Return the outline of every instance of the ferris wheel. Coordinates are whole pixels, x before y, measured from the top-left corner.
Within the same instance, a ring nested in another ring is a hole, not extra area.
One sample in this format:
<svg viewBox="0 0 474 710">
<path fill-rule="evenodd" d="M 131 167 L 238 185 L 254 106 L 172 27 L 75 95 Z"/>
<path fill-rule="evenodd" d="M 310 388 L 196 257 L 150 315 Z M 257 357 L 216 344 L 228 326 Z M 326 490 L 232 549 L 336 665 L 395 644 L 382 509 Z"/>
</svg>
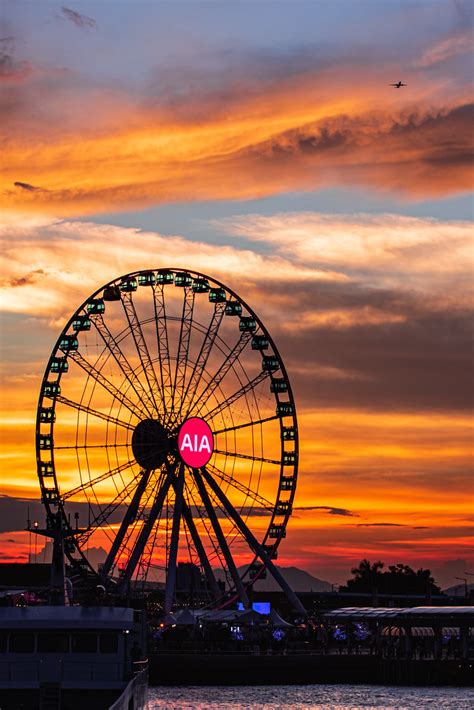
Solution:
<svg viewBox="0 0 474 710">
<path fill-rule="evenodd" d="M 92 294 L 70 318 L 53 348 L 42 382 L 37 414 L 36 439 L 38 477 L 48 520 L 59 519 L 72 531 L 65 550 L 72 565 L 87 566 L 121 594 L 155 579 L 165 584 L 165 610 L 170 611 L 175 598 L 179 563 L 198 571 L 212 603 L 218 606 L 230 598 L 238 598 L 248 607 L 250 585 L 270 572 L 298 610 L 303 607 L 274 564 L 280 542 L 285 536 L 296 488 L 298 457 L 298 431 L 294 400 L 285 367 L 270 334 L 253 310 L 227 286 L 201 273 L 172 268 L 133 272 L 111 281 Z M 92 550 L 104 555 L 98 570 L 94 566 Z M 76 516 L 76 532 L 71 523 L 71 512 Z"/>
</svg>

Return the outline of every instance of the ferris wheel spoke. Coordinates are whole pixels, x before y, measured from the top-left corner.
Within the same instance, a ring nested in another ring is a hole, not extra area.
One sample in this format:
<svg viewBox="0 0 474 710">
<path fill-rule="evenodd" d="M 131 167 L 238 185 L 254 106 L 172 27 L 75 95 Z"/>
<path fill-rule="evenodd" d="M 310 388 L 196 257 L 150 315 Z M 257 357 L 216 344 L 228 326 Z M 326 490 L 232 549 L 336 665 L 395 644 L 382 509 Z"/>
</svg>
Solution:
<svg viewBox="0 0 474 710">
<path fill-rule="evenodd" d="M 60 495 L 62 499 L 66 500 L 90 488 L 92 488 L 102 482 L 130 468 L 136 463 L 134 459 L 126 462 L 117 467 L 106 472 L 97 477 L 86 482 Z"/>
<path fill-rule="evenodd" d="M 119 344 L 110 331 L 105 322 L 101 314 L 91 319 L 91 320 L 107 348 L 108 348 L 117 364 L 137 396 L 138 400 L 143 406 L 149 417 L 152 417 L 154 409 L 154 403 L 150 398 L 148 391 L 144 388 L 131 365 L 121 349 Z"/>
<path fill-rule="evenodd" d="M 218 449 L 214 449 L 214 454 L 220 454 L 227 457 L 237 458 L 249 460 L 259 462 L 277 465 L 281 466 L 281 460 L 267 458 L 250 455 L 243 454 L 236 452 L 230 452 Z"/>
<path fill-rule="evenodd" d="M 110 415 L 105 414 L 88 406 L 69 399 L 61 395 L 55 395 L 56 402 L 59 402 L 65 405 L 87 414 L 104 420 L 111 424 L 122 427 L 129 430 L 134 430 L 134 426 Z"/>
<path fill-rule="evenodd" d="M 225 302 L 218 302 L 215 306 L 211 320 L 202 343 L 200 351 L 195 363 L 193 370 L 183 397 L 182 406 L 186 407 L 186 399 L 189 394 L 189 403 L 187 406 L 188 412 L 191 408 L 203 374 L 206 368 L 209 356 L 217 336 L 225 311 Z"/>
<path fill-rule="evenodd" d="M 150 568 L 157 566 L 153 561 L 153 554 L 158 543 L 157 542 L 161 536 L 162 530 L 161 522 L 162 524 L 164 509 L 168 503 L 167 503 L 162 506 L 153 527 L 152 533 L 149 537 L 139 563 L 139 570 L 137 577 L 141 574 L 141 582 L 146 581 Z M 161 486 L 168 473 L 161 471 L 161 475 L 157 485 Z M 166 552 L 163 566 L 162 567 L 166 575 Z M 154 487 L 156 488 L 156 483 Z"/>
<path fill-rule="evenodd" d="M 239 575 L 234 561 L 216 513 L 204 483 L 203 477 L 198 469 L 193 469 L 193 475 L 202 501 L 206 509 L 207 514 L 212 526 L 225 560 L 228 569 L 240 598 L 245 607 L 249 608 L 249 600 L 245 588 Z"/>
<path fill-rule="evenodd" d="M 213 550 L 216 559 L 223 569 L 225 568 L 225 561 L 222 560 L 222 551 L 219 549 L 218 542 L 212 532 L 212 526 L 208 517 L 203 511 L 203 506 L 197 504 L 193 491 L 193 489 L 198 493 L 195 483 L 193 483 L 192 489 L 185 480 L 185 489 L 188 495 L 187 499 L 191 510 L 191 516 L 194 510 L 199 518 L 199 519 L 206 536 L 209 538 L 209 542 Z"/>
<path fill-rule="evenodd" d="M 121 300 L 122 304 L 132 335 L 141 365 L 141 367 L 147 383 L 150 395 L 149 399 L 152 401 L 157 414 L 161 414 L 158 404 L 162 399 L 156 372 L 151 359 L 148 347 L 134 303 L 131 293 L 124 293 Z"/>
<path fill-rule="evenodd" d="M 129 448 L 129 443 L 125 444 L 106 444 L 94 445 L 82 444 L 62 446 L 54 446 L 55 451 L 63 450 L 96 449 L 114 449 L 123 447 L 124 448 Z"/>
<path fill-rule="evenodd" d="M 138 511 L 139 505 L 149 479 L 151 470 L 147 469 L 142 471 L 142 476 L 134 493 L 131 501 L 122 520 L 120 527 L 104 562 L 101 573 L 104 578 L 108 575 L 115 565 L 115 559 L 124 539 L 126 533 L 130 525 L 135 521 Z"/>
<path fill-rule="evenodd" d="M 141 474 L 141 470 L 134 478 L 125 485 L 123 489 L 118 492 L 114 499 L 103 508 L 101 508 L 98 514 L 94 516 L 90 522 L 86 531 L 78 536 L 76 539 L 81 545 L 84 545 L 91 535 L 94 532 L 104 524 L 115 511 L 127 498 L 138 484 L 138 480 Z M 91 509 L 89 503 L 89 511 Z"/>
<path fill-rule="evenodd" d="M 238 390 L 231 395 L 209 412 L 206 413 L 206 418 L 208 421 L 214 418 L 224 410 L 229 407 L 246 394 L 257 386 L 262 381 L 269 377 L 270 373 L 266 370 L 262 370 L 259 374 L 249 381 Z"/>
<path fill-rule="evenodd" d="M 116 555 L 116 565 L 119 569 L 120 560 L 124 557 L 129 558 L 134 546 L 128 544 L 134 540 L 142 524 L 147 518 L 147 511 L 157 488 L 161 487 L 165 474 L 161 471 L 157 479 L 150 476 L 143 496 L 142 497 L 135 519 L 127 531 L 125 538 L 121 547 Z M 154 547 L 155 542 L 161 516 L 162 508 L 145 544 L 144 550 L 137 565 L 135 577 L 135 587 L 140 582 L 146 580 L 151 562 L 151 555 L 150 546 Z"/>
<path fill-rule="evenodd" d="M 102 375 L 103 374 L 90 363 L 77 351 L 73 351 L 69 353 L 69 357 L 75 362 L 108 392 L 112 397 L 118 401 L 133 414 L 139 419 L 141 419 L 143 415 L 134 403 L 127 397 L 106 378 Z"/>
<path fill-rule="evenodd" d="M 206 482 L 217 498 L 222 504 L 245 538 L 249 546 L 252 550 L 258 556 L 286 594 L 288 598 L 297 610 L 306 615 L 306 611 L 303 605 L 280 572 L 273 563 L 263 547 L 258 541 L 227 497 L 216 482 L 208 472 L 204 466 L 200 470 L 203 478 Z"/>
<path fill-rule="evenodd" d="M 170 612 L 172 607 L 174 597 L 176 578 L 176 569 L 180 529 L 183 501 L 184 471 L 184 464 L 181 464 L 179 470 L 177 478 L 172 480 L 172 484 L 175 492 L 175 500 L 174 505 L 172 527 L 167 569 L 165 593 L 165 604 L 164 609 L 166 614 Z"/>
<path fill-rule="evenodd" d="M 158 489 L 147 519 L 140 532 L 126 566 L 122 573 L 117 586 L 118 590 L 122 591 L 126 589 L 132 577 L 153 527 L 165 501 L 171 483 L 171 479 L 174 474 L 176 463 L 171 466 L 167 466 L 167 475 L 162 484 Z"/>
<path fill-rule="evenodd" d="M 162 395 L 162 400 L 165 414 L 171 407 L 172 385 L 169 346 L 166 311 L 164 292 L 165 285 L 161 284 L 153 284 L 155 326 L 157 341 L 157 347 L 159 360 Z"/>
<path fill-rule="evenodd" d="M 216 373 L 189 409 L 187 415 L 198 413 L 201 411 L 205 403 L 209 399 L 225 377 L 236 361 L 239 358 L 252 336 L 251 332 L 244 331 L 237 342 L 224 361 Z M 198 409 L 198 405 L 202 402 L 201 406 Z"/>
<path fill-rule="evenodd" d="M 212 595 L 216 600 L 220 598 L 221 594 L 215 578 L 215 576 L 210 563 L 203 544 L 193 519 L 191 510 L 183 496 L 182 510 L 183 508 L 183 517 L 187 527 L 191 535 L 192 540 L 200 561 L 205 573 Z"/>
<path fill-rule="evenodd" d="M 182 407 L 189 351 L 189 347 L 193 315 L 195 296 L 194 291 L 189 287 L 185 287 L 184 292 L 182 316 L 181 321 L 175 372 L 174 383 L 172 394 L 172 412 L 174 420 L 178 417 Z M 177 405 L 175 414 L 176 396 L 180 397 Z"/>
<path fill-rule="evenodd" d="M 128 559 L 133 551 L 133 540 L 136 540 L 140 530 L 148 518 L 148 511 L 152 504 L 157 490 L 161 488 L 166 476 L 164 472 L 160 470 L 158 476 L 152 476 L 156 472 L 152 469 L 152 474 L 148 480 L 144 493 L 139 504 L 137 512 L 134 519 L 128 529 L 122 547 L 116 555 L 117 567 L 123 555 Z M 135 582 L 137 582 L 142 567 L 150 561 L 145 560 L 150 543 L 150 539 L 156 537 L 153 533 L 159 523 L 163 508 L 161 508 L 155 521 L 151 529 L 150 534 L 145 542 L 144 549 L 138 561 L 135 578 Z"/>
<path fill-rule="evenodd" d="M 155 566 L 153 562 L 153 553 L 157 544 L 160 525 L 161 517 L 160 515 L 155 524 L 151 535 L 145 547 L 144 552 L 139 562 L 136 578 L 135 588 L 140 583 L 143 585 L 147 580 L 150 569 L 153 569 Z M 163 568 L 166 573 L 166 568 L 164 565 Z"/>
<path fill-rule="evenodd" d="M 215 436 L 219 434 L 237 430 L 248 427 L 258 426 L 268 422 L 280 419 L 279 415 L 273 415 L 268 417 L 256 420 L 233 426 L 226 427 L 218 430 L 214 430 L 213 433 Z"/>
<path fill-rule="evenodd" d="M 228 474 L 211 464 L 207 464 L 207 468 L 211 469 L 212 474 L 216 476 L 225 482 L 232 486 L 257 503 L 270 513 L 272 513 L 274 509 L 274 503 L 273 503 L 239 481 L 233 478 Z"/>
</svg>

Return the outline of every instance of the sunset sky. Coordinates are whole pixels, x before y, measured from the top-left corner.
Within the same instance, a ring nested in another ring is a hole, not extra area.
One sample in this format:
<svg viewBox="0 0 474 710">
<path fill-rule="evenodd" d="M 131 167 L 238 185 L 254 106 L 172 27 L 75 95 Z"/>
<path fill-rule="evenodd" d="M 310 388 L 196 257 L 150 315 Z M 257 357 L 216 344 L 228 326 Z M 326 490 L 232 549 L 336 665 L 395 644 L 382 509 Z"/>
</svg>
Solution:
<svg viewBox="0 0 474 710">
<path fill-rule="evenodd" d="M 301 456 L 295 510 L 277 563 L 304 568 L 321 579 L 341 583 L 362 558 L 430 567 L 443 586 L 452 586 L 465 570 L 474 572 L 473 525 L 471 334 L 473 295 L 472 189 L 473 167 L 472 3 L 462 0 L 213 1 L 144 2 L 140 0 L 95 0 L 70 3 L 6 0 L 0 15 L 0 194 L 2 346 L 0 557 L 3 561 L 27 561 L 26 509 L 39 499 L 34 447 L 36 409 L 41 379 L 54 342 L 71 313 L 102 284 L 132 270 L 172 266 L 201 271 L 223 281 L 255 309 L 277 342 L 293 386 L 299 417 Z M 400 79 L 408 85 L 397 90 L 389 85 Z"/>
</svg>

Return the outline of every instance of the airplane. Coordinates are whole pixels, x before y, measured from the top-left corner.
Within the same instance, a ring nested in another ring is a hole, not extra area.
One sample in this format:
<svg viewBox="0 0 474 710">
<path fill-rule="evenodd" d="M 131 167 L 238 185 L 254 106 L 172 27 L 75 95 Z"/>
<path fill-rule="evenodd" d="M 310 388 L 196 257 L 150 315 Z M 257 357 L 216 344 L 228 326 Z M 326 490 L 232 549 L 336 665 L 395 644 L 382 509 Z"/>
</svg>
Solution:
<svg viewBox="0 0 474 710">
<path fill-rule="evenodd" d="M 406 84 L 405 84 L 400 81 L 396 82 L 398 83 L 391 84 L 389 85 L 398 89 L 403 86 L 406 86 Z"/>
</svg>

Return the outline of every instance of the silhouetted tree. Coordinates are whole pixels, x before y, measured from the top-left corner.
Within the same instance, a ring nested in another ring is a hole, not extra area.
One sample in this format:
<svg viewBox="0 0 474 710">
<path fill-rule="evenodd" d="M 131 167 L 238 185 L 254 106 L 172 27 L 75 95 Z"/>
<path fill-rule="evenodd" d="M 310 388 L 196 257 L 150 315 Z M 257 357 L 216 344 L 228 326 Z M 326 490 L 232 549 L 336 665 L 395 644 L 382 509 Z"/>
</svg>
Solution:
<svg viewBox="0 0 474 710">
<path fill-rule="evenodd" d="M 339 589 L 343 592 L 371 593 L 376 589 L 379 593 L 425 595 L 441 594 L 441 589 L 436 584 L 430 570 L 421 568 L 415 572 L 410 566 L 400 563 L 389 566 L 387 571 L 382 572 L 385 565 L 380 560 L 374 563 L 364 558 L 357 567 L 351 570 L 353 577 L 347 581 L 346 586 Z"/>
</svg>

